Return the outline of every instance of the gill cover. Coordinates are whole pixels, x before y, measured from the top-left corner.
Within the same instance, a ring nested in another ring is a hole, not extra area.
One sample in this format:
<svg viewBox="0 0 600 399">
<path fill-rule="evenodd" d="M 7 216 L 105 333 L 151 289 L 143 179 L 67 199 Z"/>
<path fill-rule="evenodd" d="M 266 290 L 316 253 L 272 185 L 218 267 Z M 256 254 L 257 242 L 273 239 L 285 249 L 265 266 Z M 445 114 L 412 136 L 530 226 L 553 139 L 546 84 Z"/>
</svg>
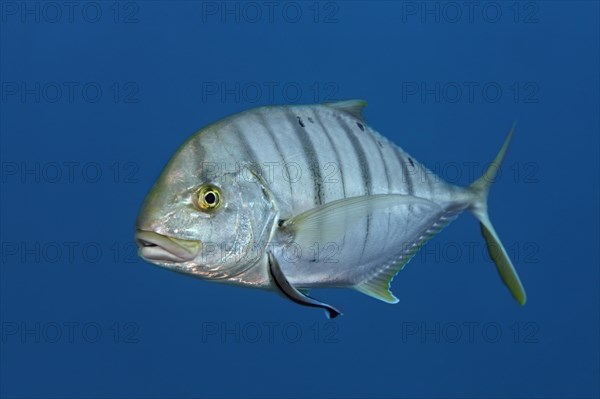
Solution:
<svg viewBox="0 0 600 399">
<path fill-rule="evenodd" d="M 210 240 L 202 242 L 202 247 L 195 261 L 196 274 L 201 274 L 203 278 L 218 279 L 228 279 L 236 276 L 246 271 L 262 259 L 270 237 L 277 215 L 273 199 L 262 178 L 250 169 L 243 166 L 238 172 L 226 173 L 207 182 L 221 189 L 223 203 L 210 217 Z"/>
</svg>

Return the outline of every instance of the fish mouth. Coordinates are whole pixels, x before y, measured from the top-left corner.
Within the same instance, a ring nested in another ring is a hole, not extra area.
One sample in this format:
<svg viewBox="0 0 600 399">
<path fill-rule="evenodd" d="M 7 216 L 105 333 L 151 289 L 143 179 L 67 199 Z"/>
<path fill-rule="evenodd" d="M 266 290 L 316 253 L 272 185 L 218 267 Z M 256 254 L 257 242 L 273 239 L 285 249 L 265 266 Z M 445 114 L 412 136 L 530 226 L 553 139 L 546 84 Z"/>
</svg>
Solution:
<svg viewBox="0 0 600 399">
<path fill-rule="evenodd" d="M 186 240 L 165 236 L 151 231 L 137 230 L 135 236 L 135 240 L 139 248 L 139 254 L 142 258 L 152 261 L 185 262 L 194 259 L 200 250 L 201 242 L 193 240 Z"/>
</svg>

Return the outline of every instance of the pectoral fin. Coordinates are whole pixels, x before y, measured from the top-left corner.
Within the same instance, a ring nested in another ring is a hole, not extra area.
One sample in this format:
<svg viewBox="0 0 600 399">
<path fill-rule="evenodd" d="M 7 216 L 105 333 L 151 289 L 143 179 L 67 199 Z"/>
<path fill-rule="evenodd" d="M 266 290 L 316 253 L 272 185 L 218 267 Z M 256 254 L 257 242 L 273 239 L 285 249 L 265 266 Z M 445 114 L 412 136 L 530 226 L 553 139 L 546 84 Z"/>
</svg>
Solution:
<svg viewBox="0 0 600 399">
<path fill-rule="evenodd" d="M 342 314 L 339 310 L 327 304 L 321 302 L 309 296 L 302 293 L 291 284 L 286 278 L 273 254 L 269 250 L 268 254 L 269 270 L 270 275 L 279 291 L 285 296 L 291 300 L 303 306 L 315 307 L 324 309 L 328 318 L 332 319 Z"/>
<path fill-rule="evenodd" d="M 408 195 L 392 194 L 375 195 L 354 197 L 333 201 L 302 213 L 289 219 L 282 224 L 280 228 L 293 232 L 295 241 L 303 247 L 308 246 L 315 242 L 331 242 L 342 236 L 353 225 L 374 211 L 379 211 L 398 206 L 406 206 L 411 205 L 425 208 L 426 211 L 437 211 L 442 209 L 433 202 L 423 198 Z"/>
</svg>

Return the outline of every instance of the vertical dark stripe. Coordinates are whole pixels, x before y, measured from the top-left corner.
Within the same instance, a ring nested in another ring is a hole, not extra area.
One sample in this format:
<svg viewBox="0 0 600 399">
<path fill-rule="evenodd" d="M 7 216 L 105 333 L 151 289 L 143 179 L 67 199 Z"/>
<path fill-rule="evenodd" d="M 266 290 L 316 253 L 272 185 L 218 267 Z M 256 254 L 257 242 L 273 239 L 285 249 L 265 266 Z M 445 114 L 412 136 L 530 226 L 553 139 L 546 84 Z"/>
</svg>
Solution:
<svg viewBox="0 0 600 399">
<path fill-rule="evenodd" d="M 329 130 L 322 121 L 317 109 L 313 111 L 314 118 L 314 122 L 315 120 L 321 128 L 323 133 L 327 138 L 332 151 L 335 155 L 337 164 L 339 171 L 341 183 L 342 195 L 342 199 L 347 198 L 343 167 L 342 158 L 332 137 Z M 341 239 L 340 250 L 343 252 L 346 241 L 346 234 L 344 234 Z"/>
<path fill-rule="evenodd" d="M 307 132 L 305 127 L 301 127 L 299 124 L 296 115 L 288 107 L 285 111 L 290 124 L 294 132 L 296 132 L 302 146 L 302 152 L 305 156 L 305 161 L 308 165 L 312 180 L 314 183 L 315 197 L 314 195 L 315 204 L 319 205 L 324 203 L 322 188 L 323 180 L 322 182 L 321 170 L 317 155 L 316 150 Z"/>
<path fill-rule="evenodd" d="M 390 191 L 390 177 L 388 169 L 383 152 L 377 141 L 375 139 L 375 146 L 377 147 L 384 170 L 386 179 L 387 187 L 387 192 L 389 195 Z"/>
<path fill-rule="evenodd" d="M 383 164 L 387 185 L 387 194 L 390 194 L 391 190 L 390 183 L 390 178 L 388 169 L 382 149 L 379 140 L 374 138 L 375 144 L 378 150 L 382 164 Z M 386 237 L 389 236 L 390 230 L 391 216 L 391 212 L 387 211 L 387 226 Z M 386 246 L 387 240 L 383 240 L 383 246 L 382 250 L 384 250 Z"/>
<path fill-rule="evenodd" d="M 264 172 L 262 166 L 259 162 L 257 155 L 251 146 L 247 138 L 242 130 L 236 122 L 234 125 L 234 129 L 239 139 L 239 143 L 248 157 L 249 165 L 250 169 L 264 177 Z"/>
<path fill-rule="evenodd" d="M 371 189 L 372 180 L 371 173 L 366 155 L 363 146 L 352 130 L 352 127 L 346 123 L 343 119 L 339 119 L 342 127 L 346 133 L 352 145 L 359 162 L 361 169 L 361 173 L 365 190 L 365 195 L 370 195 L 372 188 Z M 367 220 L 365 238 L 360 258 L 361 260 L 366 249 L 370 233 L 371 216 L 369 213 Z"/>
<path fill-rule="evenodd" d="M 341 122 L 343 127 L 352 145 L 359 162 L 361 169 L 361 174 L 365 188 L 365 194 L 370 196 L 371 192 L 371 188 L 372 180 L 371 173 L 365 151 L 360 141 L 353 132 L 351 127 L 342 121 Z"/>
<path fill-rule="evenodd" d="M 424 167 L 421 167 L 421 172 L 425 174 L 427 182 L 429 189 L 429 196 L 432 197 L 434 196 L 435 186 L 435 182 L 438 177 L 434 174 Z"/>
<path fill-rule="evenodd" d="M 275 134 L 272 130 L 270 126 L 269 122 L 267 118 L 262 111 L 257 112 L 257 113 L 261 126 L 263 126 L 265 130 L 274 144 L 279 155 L 281 160 L 281 165 L 278 166 L 281 168 L 281 173 L 284 173 L 285 163 L 285 157 L 279 145 Z M 291 202 L 294 202 L 293 188 L 292 186 L 291 179 L 283 179 L 288 182 Z M 273 173 L 278 173 L 277 171 Z"/>
<path fill-rule="evenodd" d="M 394 144 L 393 146 L 394 152 L 400 164 L 403 177 L 403 184 L 406 185 L 408 195 L 414 195 L 414 191 L 413 184 L 410 174 L 408 171 L 408 165 L 400 151 Z"/>
<path fill-rule="evenodd" d="M 405 160 L 405 158 L 398 148 L 399 147 L 393 146 L 396 156 L 400 163 L 404 182 L 406 185 L 408 195 L 415 195 L 414 183 L 412 179 L 412 172 L 416 169 L 412 166 L 409 173 L 409 166 L 410 162 Z M 414 217 L 414 210 L 412 205 L 408 205 L 408 218 Z"/>
<path fill-rule="evenodd" d="M 322 130 L 324 134 L 327 138 L 331 148 L 335 155 L 337 163 L 337 167 L 339 168 L 342 190 L 342 198 L 346 198 L 346 192 L 342 162 L 339 152 L 331 136 L 329 131 L 326 127 L 322 122 L 319 116 L 315 110 L 314 113 L 314 120 L 318 123 Z"/>
</svg>

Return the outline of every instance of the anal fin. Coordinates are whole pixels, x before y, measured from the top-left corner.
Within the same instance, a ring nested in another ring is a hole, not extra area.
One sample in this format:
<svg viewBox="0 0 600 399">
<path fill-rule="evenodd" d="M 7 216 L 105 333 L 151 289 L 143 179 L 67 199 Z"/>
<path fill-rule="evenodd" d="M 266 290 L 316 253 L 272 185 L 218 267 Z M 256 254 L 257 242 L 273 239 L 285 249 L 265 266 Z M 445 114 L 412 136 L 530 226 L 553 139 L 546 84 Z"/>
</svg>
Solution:
<svg viewBox="0 0 600 399">
<path fill-rule="evenodd" d="M 461 213 L 463 209 L 459 209 L 447 211 L 438 216 L 434 222 L 430 224 L 418 238 L 412 242 L 408 242 L 404 243 L 395 259 L 387 263 L 380 266 L 374 274 L 362 282 L 352 287 L 362 293 L 387 303 L 394 304 L 399 302 L 398 298 L 394 296 L 390 289 L 390 284 L 395 276 L 429 240 L 438 233 Z"/>
<path fill-rule="evenodd" d="M 358 291 L 369 296 L 387 303 L 394 304 L 399 302 L 399 299 L 394 296 L 390 289 L 391 278 L 384 274 L 382 275 L 377 275 L 370 279 L 354 287 Z"/>
</svg>

